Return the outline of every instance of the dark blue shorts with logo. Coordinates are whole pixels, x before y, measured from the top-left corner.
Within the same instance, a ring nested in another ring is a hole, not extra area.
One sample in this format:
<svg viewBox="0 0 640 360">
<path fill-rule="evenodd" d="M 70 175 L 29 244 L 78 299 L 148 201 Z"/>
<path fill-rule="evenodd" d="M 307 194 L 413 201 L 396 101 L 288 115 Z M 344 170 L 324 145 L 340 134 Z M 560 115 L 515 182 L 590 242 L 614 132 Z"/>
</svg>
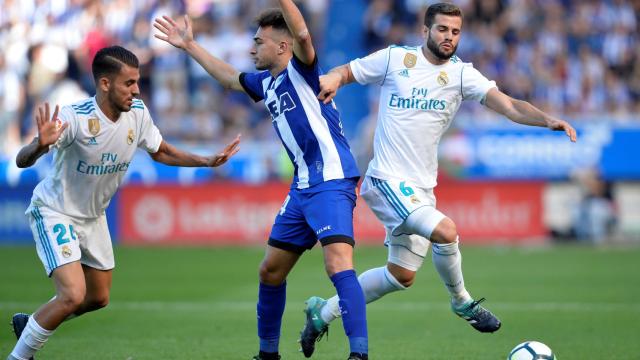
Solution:
<svg viewBox="0 0 640 360">
<path fill-rule="evenodd" d="M 323 246 L 337 242 L 342 242 L 354 245 L 353 234 L 353 212 L 356 202 L 356 196 L 357 178 L 332 180 L 304 189 L 291 189 L 276 218 L 268 242 L 271 246 L 300 254 L 314 246 L 319 240 Z"/>
</svg>

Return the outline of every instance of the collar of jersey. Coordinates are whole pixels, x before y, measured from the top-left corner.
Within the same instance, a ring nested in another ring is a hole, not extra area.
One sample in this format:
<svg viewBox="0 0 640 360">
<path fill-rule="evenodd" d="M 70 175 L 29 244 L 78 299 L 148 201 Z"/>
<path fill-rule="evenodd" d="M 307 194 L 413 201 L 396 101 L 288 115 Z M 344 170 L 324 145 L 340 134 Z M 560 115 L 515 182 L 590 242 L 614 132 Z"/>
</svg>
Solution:
<svg viewBox="0 0 640 360">
<path fill-rule="evenodd" d="M 120 118 L 115 122 L 108 118 L 102 111 L 98 104 L 95 95 L 94 97 L 93 95 L 92 100 L 95 106 L 96 112 L 101 121 L 102 122 L 108 124 L 108 126 L 116 126 L 119 122 L 120 124 L 121 120 Z M 122 112 L 120 116 L 122 117 Z"/>
<path fill-rule="evenodd" d="M 421 45 L 417 48 L 419 53 L 419 58 L 427 64 L 429 65 L 437 68 L 446 66 L 446 65 L 450 64 L 450 60 L 442 64 L 438 65 L 431 63 L 426 57 L 423 51 L 423 49 L 424 45 Z"/>
</svg>

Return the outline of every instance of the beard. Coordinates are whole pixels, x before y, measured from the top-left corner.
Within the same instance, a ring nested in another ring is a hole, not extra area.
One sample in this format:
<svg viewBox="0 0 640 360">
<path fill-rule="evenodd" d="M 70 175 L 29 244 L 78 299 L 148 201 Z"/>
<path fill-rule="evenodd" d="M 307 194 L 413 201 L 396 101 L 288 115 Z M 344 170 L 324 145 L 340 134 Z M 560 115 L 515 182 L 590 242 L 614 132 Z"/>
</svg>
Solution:
<svg viewBox="0 0 640 360">
<path fill-rule="evenodd" d="M 131 107 L 118 101 L 118 100 L 115 95 L 110 91 L 109 90 L 108 97 L 109 101 L 112 106 L 117 110 L 120 112 L 127 112 L 131 110 Z"/>
<path fill-rule="evenodd" d="M 440 50 L 439 45 L 432 39 L 430 35 L 429 34 L 427 41 L 427 47 L 438 59 L 443 60 L 447 60 L 451 58 L 455 53 L 457 49 L 457 44 L 454 48 L 453 46 L 450 53 L 446 53 Z"/>
</svg>

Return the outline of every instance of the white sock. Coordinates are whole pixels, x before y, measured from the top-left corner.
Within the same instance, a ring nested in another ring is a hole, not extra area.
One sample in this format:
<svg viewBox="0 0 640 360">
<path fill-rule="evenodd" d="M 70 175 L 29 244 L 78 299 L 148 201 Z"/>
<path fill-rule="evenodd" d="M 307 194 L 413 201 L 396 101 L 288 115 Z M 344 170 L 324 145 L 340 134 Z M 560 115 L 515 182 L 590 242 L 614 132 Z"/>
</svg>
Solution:
<svg viewBox="0 0 640 360">
<path fill-rule="evenodd" d="M 368 270 L 361 274 L 358 279 L 364 294 L 366 303 L 372 302 L 391 292 L 407 289 L 388 271 L 386 266 L 381 267 Z M 326 304 L 321 311 L 321 317 L 327 324 L 340 316 L 339 299 L 337 295 L 327 300 Z"/>
<path fill-rule="evenodd" d="M 434 265 L 451 296 L 454 305 L 461 305 L 472 298 L 465 288 L 464 283 L 461 266 L 461 256 L 458 245 L 458 240 L 452 243 L 442 244 L 432 243 L 432 258 Z"/>
<path fill-rule="evenodd" d="M 329 323 L 342 315 L 339 306 L 339 297 L 336 295 L 326 300 L 328 301 L 321 310 L 321 318 L 325 323 Z"/>
<path fill-rule="evenodd" d="M 28 322 L 23 331 L 9 358 L 9 359 L 14 358 L 20 360 L 26 360 L 33 356 L 36 352 L 42 348 L 49 337 L 53 334 L 54 330 L 47 330 L 41 327 L 36 321 L 32 314 L 29 318 Z"/>
</svg>

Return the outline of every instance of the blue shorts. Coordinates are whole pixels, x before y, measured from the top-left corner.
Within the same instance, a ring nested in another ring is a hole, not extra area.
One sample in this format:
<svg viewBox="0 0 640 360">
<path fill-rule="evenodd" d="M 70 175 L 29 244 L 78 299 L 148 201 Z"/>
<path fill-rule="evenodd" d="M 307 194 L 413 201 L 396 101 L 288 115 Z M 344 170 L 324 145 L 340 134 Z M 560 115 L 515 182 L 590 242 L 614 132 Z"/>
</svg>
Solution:
<svg viewBox="0 0 640 360">
<path fill-rule="evenodd" d="M 354 245 L 353 234 L 353 212 L 356 202 L 356 193 L 357 179 L 342 179 L 325 182 L 307 189 L 291 189 L 276 218 L 268 242 L 271 246 L 300 254 L 313 247 L 318 240 L 324 245 L 339 242 L 345 242 Z"/>
</svg>

